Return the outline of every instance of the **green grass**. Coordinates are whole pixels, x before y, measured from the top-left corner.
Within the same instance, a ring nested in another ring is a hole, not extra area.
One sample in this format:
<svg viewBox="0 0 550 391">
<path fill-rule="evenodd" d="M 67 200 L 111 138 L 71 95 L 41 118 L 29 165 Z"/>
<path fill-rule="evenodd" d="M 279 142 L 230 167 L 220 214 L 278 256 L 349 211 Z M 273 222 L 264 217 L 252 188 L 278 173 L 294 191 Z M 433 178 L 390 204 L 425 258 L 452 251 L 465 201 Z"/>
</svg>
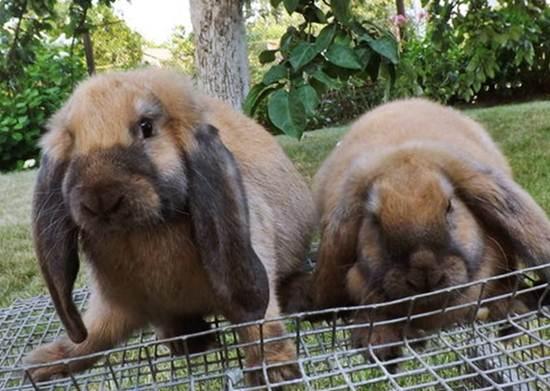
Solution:
<svg viewBox="0 0 550 391">
<path fill-rule="evenodd" d="M 495 138 L 511 161 L 518 182 L 526 188 L 548 213 L 550 210 L 550 102 L 546 101 L 471 110 L 466 112 L 484 124 Z M 30 233 L 30 211 L 32 188 L 36 173 L 33 171 L 0 176 L 0 307 L 8 306 L 15 298 L 24 298 L 47 292 L 34 258 Z M 346 127 L 326 129 L 306 134 L 301 142 L 285 137 L 279 137 L 280 142 L 298 168 L 309 181 L 323 160 L 345 132 Z"/>
</svg>

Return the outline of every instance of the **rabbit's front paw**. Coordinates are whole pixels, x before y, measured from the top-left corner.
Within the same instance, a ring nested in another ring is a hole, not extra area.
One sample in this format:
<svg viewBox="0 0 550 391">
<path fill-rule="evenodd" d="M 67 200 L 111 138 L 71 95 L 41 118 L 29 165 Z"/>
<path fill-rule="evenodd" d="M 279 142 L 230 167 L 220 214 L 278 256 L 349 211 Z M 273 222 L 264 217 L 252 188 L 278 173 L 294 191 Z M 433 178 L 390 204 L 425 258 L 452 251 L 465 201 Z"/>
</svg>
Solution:
<svg viewBox="0 0 550 391">
<path fill-rule="evenodd" d="M 300 375 L 299 367 L 296 363 L 296 349 L 293 343 L 288 341 L 284 342 L 272 343 L 266 345 L 264 354 L 264 358 L 266 369 L 270 384 L 276 384 L 298 378 Z M 262 368 L 262 362 L 260 356 L 255 360 L 250 362 L 249 367 L 259 368 L 247 373 L 247 383 L 254 386 L 265 385 L 265 374 Z"/>
<path fill-rule="evenodd" d="M 353 329 L 351 334 L 352 344 L 355 348 L 366 348 L 370 346 L 370 351 L 373 353 L 364 352 L 369 359 L 373 359 L 372 354 L 376 356 L 380 361 L 384 362 L 399 357 L 401 353 L 401 345 L 395 344 L 402 339 L 400 331 L 396 327 L 388 326 L 374 326 L 371 331 L 368 327 Z"/>
<path fill-rule="evenodd" d="M 26 356 L 23 361 L 25 365 L 30 366 L 40 365 L 43 364 L 44 366 L 28 369 L 28 374 L 32 377 L 33 381 L 38 382 L 50 380 L 55 378 L 68 376 L 68 366 L 61 364 L 46 365 L 48 364 L 68 357 L 68 347 L 64 340 L 59 340 L 54 342 L 40 346 L 35 349 Z"/>
</svg>

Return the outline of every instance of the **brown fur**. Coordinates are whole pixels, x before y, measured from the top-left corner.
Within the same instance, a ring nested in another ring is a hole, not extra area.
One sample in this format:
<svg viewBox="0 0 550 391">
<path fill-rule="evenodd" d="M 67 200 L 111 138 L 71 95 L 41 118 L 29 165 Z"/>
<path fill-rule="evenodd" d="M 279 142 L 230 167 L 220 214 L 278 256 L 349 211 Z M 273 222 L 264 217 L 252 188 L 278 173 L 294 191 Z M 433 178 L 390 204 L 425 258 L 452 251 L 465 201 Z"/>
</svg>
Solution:
<svg viewBox="0 0 550 391">
<path fill-rule="evenodd" d="M 269 285 L 269 300 L 265 318 L 276 317 L 280 312 L 277 294 L 278 282 L 301 270 L 314 221 L 313 204 L 306 185 L 273 137 L 253 121 L 236 112 L 217 100 L 198 94 L 186 78 L 171 71 L 155 69 L 97 75 L 82 83 L 64 106 L 49 122 L 49 130 L 42 140 L 43 152 L 53 166 L 60 167 L 70 162 L 81 175 L 81 179 L 66 175 L 63 181 L 63 195 L 71 190 L 74 181 L 82 179 L 85 186 L 104 186 L 127 187 L 124 201 L 130 213 L 135 214 L 134 222 L 137 227 L 111 230 L 105 235 L 78 211 L 87 189 L 70 193 L 74 199 L 63 201 L 71 205 L 71 214 L 80 230 L 81 243 L 88 262 L 90 288 L 92 292 L 90 307 L 83 318 L 88 335 L 83 343 L 74 343 L 66 337 L 35 350 L 25 359 L 28 364 L 46 363 L 59 358 L 69 358 L 109 348 L 128 337 L 131 332 L 152 323 L 163 338 L 203 327 L 200 318 L 213 313 L 231 313 L 230 309 L 221 308 L 199 255 L 200 243 L 194 243 L 191 225 L 188 220 L 163 221 L 159 210 L 161 201 L 153 185 L 139 177 L 122 177 L 117 166 L 108 163 L 119 151 L 134 147 L 136 142 L 132 132 L 140 116 L 154 117 L 156 134 L 145 142 L 144 153 L 161 176 L 180 178 L 185 177 L 185 164 L 181 154 L 196 148 L 192 130 L 203 122 L 218 128 L 222 141 L 235 158 L 240 171 L 248 202 L 252 246 L 267 273 Z M 286 361 L 294 358 L 295 350 L 291 341 L 283 341 L 273 345 L 264 358 L 269 362 Z M 30 372 L 35 379 L 42 380 L 66 370 L 58 366 Z M 283 334 L 284 326 L 279 323 L 264 330 L 264 339 Z M 283 367 L 272 371 L 272 378 L 285 378 L 294 374 L 293 370 Z M 39 258 L 44 253 L 42 231 L 35 233 Z M 252 352 L 246 355 L 249 363 L 258 364 L 258 353 Z M 244 331 L 240 338 L 250 342 L 258 335 Z M 85 361 L 70 370 L 79 371 L 89 367 L 93 362 Z M 49 191 L 39 187 L 36 196 L 40 207 L 41 192 Z M 37 209 L 35 218 L 47 212 Z M 189 319 L 191 326 L 184 326 L 185 319 Z M 56 283 L 48 280 L 49 287 Z"/>
<path fill-rule="evenodd" d="M 505 158 L 481 126 L 457 111 L 420 99 L 412 99 L 383 105 L 360 118 L 323 164 L 314 179 L 314 195 L 321 218 L 321 242 L 310 294 L 315 309 L 338 305 L 375 303 L 412 295 L 432 289 L 450 286 L 497 275 L 517 268 L 520 259 L 531 266 L 550 262 L 550 224 L 544 212 L 511 178 L 511 170 Z M 416 322 L 418 328 L 437 328 L 469 316 L 468 311 L 456 311 Z M 362 323 L 406 315 L 409 308 L 395 306 L 381 314 L 360 313 L 356 321 Z M 509 309 L 524 310 L 523 304 L 498 302 L 489 309 L 492 317 L 503 317 Z M 451 298 L 449 304 L 477 300 L 481 290 L 478 286 L 470 288 Z M 447 299 L 440 297 L 416 303 L 415 313 L 441 308 Z M 507 292 L 513 288 L 513 281 L 491 284 L 483 291 L 484 296 Z M 396 325 L 394 330 L 383 330 L 374 340 L 401 337 L 399 330 L 404 325 Z M 359 345 L 367 344 L 370 336 L 367 328 L 354 331 L 354 340 Z M 550 280 L 550 267 L 541 273 L 546 280 Z"/>
</svg>

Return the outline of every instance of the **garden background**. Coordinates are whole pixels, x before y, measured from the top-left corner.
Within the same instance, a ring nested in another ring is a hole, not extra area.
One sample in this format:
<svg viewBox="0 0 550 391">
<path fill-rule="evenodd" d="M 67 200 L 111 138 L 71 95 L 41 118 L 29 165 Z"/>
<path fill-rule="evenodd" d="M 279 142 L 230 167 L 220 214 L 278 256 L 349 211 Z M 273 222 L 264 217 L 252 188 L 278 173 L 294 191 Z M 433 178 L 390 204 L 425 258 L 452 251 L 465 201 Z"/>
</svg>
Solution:
<svg viewBox="0 0 550 391">
<path fill-rule="evenodd" d="M 550 53 L 550 8 L 548 0 L 396 0 L 356 1 L 344 0 L 277 0 L 221 1 L 191 1 L 191 17 L 201 7 L 221 15 L 237 15 L 229 22 L 246 27 L 229 44 L 243 45 L 247 72 L 240 71 L 235 78 L 240 84 L 233 104 L 255 118 L 275 135 L 302 173 L 310 179 L 325 156 L 345 132 L 349 123 L 363 112 L 386 101 L 409 96 L 424 96 L 462 109 L 485 125 L 510 158 L 517 181 L 550 213 Z M 30 201 L 39 153 L 37 144 L 47 119 L 64 101 L 78 82 L 93 73 L 151 65 L 172 66 L 189 74 L 208 91 L 216 81 L 216 74 L 205 80 L 201 72 L 203 43 L 189 28 L 178 25 L 165 43 L 149 42 L 126 23 L 111 0 L 0 0 L 0 215 L 0 306 L 8 306 L 16 297 L 29 297 L 46 291 L 34 259 L 30 234 Z"/>
</svg>

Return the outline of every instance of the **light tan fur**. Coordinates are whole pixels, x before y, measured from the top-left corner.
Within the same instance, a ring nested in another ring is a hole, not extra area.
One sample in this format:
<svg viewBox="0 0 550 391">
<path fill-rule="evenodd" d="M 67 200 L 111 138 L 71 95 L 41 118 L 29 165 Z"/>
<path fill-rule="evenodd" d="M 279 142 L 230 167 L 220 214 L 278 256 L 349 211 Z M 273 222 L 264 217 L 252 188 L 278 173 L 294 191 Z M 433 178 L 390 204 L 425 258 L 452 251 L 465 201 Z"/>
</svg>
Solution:
<svg viewBox="0 0 550 391">
<path fill-rule="evenodd" d="M 352 165 L 361 164 L 362 158 L 369 159 L 372 154 L 381 155 L 391 149 L 408 145 L 429 148 L 433 146 L 447 148 L 464 153 L 470 157 L 511 175 L 511 170 L 505 158 L 480 124 L 451 108 L 442 109 L 440 105 L 421 99 L 411 99 L 403 101 L 397 101 L 381 106 L 358 119 L 344 138 L 323 164 L 314 178 L 313 191 L 317 203 L 322 206 L 324 211 L 343 189 L 344 183 Z"/>
<path fill-rule="evenodd" d="M 323 164 L 314 179 L 314 196 L 321 219 L 321 242 L 310 293 L 314 308 L 323 308 L 340 305 L 374 303 L 412 295 L 428 286 L 450 286 L 497 275 L 515 269 L 521 259 L 528 265 L 550 263 L 550 224 L 543 210 L 513 181 L 510 167 L 502 153 L 481 125 L 457 111 L 423 99 L 410 99 L 386 104 L 369 112 L 358 119 Z M 439 245 L 444 244 L 449 231 L 462 252 L 460 257 L 452 255 L 453 248 L 446 256 L 437 255 L 439 251 L 424 246 L 402 256 L 384 252 L 382 240 L 393 240 L 398 247 L 400 241 L 431 240 Z M 415 324 L 418 328 L 437 328 L 470 315 L 469 311 L 456 311 L 451 314 L 435 316 Z M 392 316 L 405 316 L 409 308 L 396 307 L 381 314 L 362 312 L 357 317 L 357 322 L 366 324 Z M 508 310 L 525 310 L 521 303 L 496 302 L 489 310 L 494 318 L 505 316 Z M 507 292 L 513 288 L 513 281 L 504 280 L 498 284 L 488 284 L 483 296 Z M 475 301 L 481 292 L 479 286 L 465 290 L 449 303 Z M 379 328 L 381 334 L 373 336 L 374 340 L 399 338 L 401 324 L 395 329 Z M 417 302 L 415 312 L 423 312 L 445 304 L 440 300 Z M 355 344 L 366 345 L 368 333 L 364 330 L 354 333 Z M 464 259 L 479 259 L 479 266 L 473 265 L 473 272 L 468 274 Z M 550 267 L 541 275 L 550 281 Z M 382 286 L 386 296 L 378 294 Z"/>
<path fill-rule="evenodd" d="M 161 174 L 181 171 L 182 160 L 179 151 L 189 149 L 193 127 L 200 123 L 209 123 L 219 129 L 221 139 L 237 160 L 247 192 L 253 247 L 268 273 L 270 296 L 266 318 L 277 317 L 280 312 L 277 295 L 278 282 L 300 269 L 306 252 L 314 220 L 313 201 L 305 183 L 273 137 L 255 122 L 234 111 L 220 101 L 199 94 L 185 77 L 168 70 L 147 69 L 128 72 L 100 75 L 82 83 L 66 104 L 49 122 L 49 131 L 42 141 L 43 151 L 57 161 L 70 161 L 73 157 L 115 146 L 128 146 L 133 142 L 128 130 L 144 110 L 154 110 L 154 95 L 163 106 L 161 133 L 150 142 L 147 153 Z M 28 364 L 44 363 L 61 358 L 68 358 L 108 348 L 127 337 L 132 331 L 147 324 L 159 325 L 162 337 L 172 336 L 168 330 L 171 319 L 185 315 L 202 316 L 219 312 L 218 304 L 210 292 L 209 283 L 191 236 L 189 224 L 172 224 L 166 223 L 145 229 L 115 232 L 104 237 L 100 243 L 84 234 L 81 239 L 86 253 L 92 255 L 94 263 L 89 271 L 93 302 L 84 319 L 89 335 L 85 342 L 77 345 L 65 338 L 33 351 L 26 360 Z M 267 345 L 265 359 L 269 363 L 294 359 L 295 349 L 290 340 Z M 264 329 L 264 338 L 279 336 L 285 331 L 282 322 Z M 33 372 L 33 377 L 44 379 L 60 372 L 60 368 L 52 367 Z M 287 377 L 295 373 L 293 368 L 283 367 L 271 371 L 272 378 Z M 249 349 L 247 359 L 248 365 L 260 365 L 260 352 Z M 259 335 L 251 329 L 240 332 L 241 342 L 250 342 Z M 74 370 L 81 370 L 92 364 L 87 362 Z M 152 193 L 150 204 L 156 203 Z M 98 179 L 106 173 L 97 172 Z M 117 309 L 115 318 L 111 309 Z"/>
</svg>

